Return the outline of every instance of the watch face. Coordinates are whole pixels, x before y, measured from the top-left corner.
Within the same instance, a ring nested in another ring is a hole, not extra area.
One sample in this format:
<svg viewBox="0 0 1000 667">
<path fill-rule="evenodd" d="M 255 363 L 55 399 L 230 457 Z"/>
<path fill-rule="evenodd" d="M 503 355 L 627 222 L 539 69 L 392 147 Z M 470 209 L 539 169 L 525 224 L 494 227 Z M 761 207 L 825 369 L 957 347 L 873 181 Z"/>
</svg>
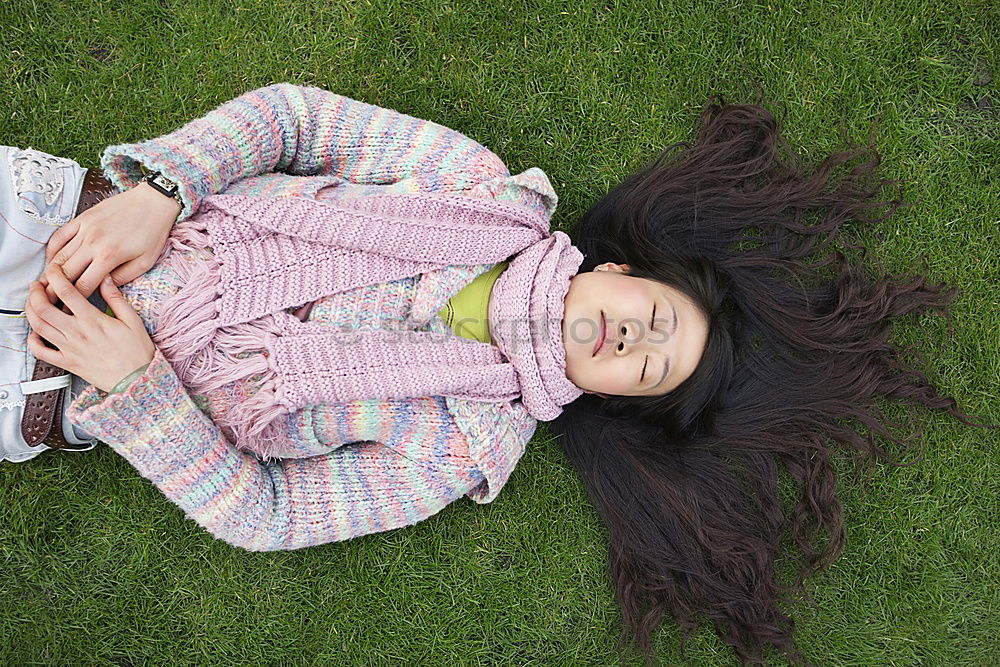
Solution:
<svg viewBox="0 0 1000 667">
<path fill-rule="evenodd" d="M 161 175 L 157 175 L 153 180 L 157 185 L 159 185 L 167 190 L 173 190 L 177 187 L 174 182 L 168 179 Z"/>
</svg>

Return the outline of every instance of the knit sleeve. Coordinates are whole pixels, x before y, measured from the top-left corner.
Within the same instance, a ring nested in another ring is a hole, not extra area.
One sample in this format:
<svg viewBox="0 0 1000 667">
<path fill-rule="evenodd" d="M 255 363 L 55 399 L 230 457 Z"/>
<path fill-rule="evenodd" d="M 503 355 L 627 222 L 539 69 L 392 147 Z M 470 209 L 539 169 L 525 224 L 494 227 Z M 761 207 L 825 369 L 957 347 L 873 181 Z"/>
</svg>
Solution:
<svg viewBox="0 0 1000 667">
<path fill-rule="evenodd" d="M 471 461 L 452 457 L 432 466 L 409 458 L 399 451 L 373 441 L 342 446 L 326 454 L 307 458 L 263 462 L 253 455 L 236 449 L 209 417 L 196 407 L 168 362 L 157 349 L 147 370 L 120 394 L 108 394 L 92 386 L 84 390 L 67 409 L 67 418 L 113 448 L 187 514 L 213 535 L 233 545 L 253 551 L 291 550 L 414 524 L 431 516 L 482 483 L 483 478 Z"/>
<path fill-rule="evenodd" d="M 280 433 L 282 437 L 269 445 L 267 458 L 304 458 L 325 454 L 344 445 L 365 441 L 379 442 L 406 458 L 437 467 L 460 468 L 473 465 L 469 436 L 459 426 L 444 397 L 438 396 L 387 399 L 370 399 L 309 405 L 293 413 Z M 238 400 L 242 388 L 231 385 L 222 390 L 233 394 L 223 399 L 230 402 Z M 219 393 L 213 393 L 207 400 L 213 401 Z"/>
<path fill-rule="evenodd" d="M 142 175 L 142 167 L 158 170 L 177 183 L 184 205 L 179 221 L 192 215 L 206 196 L 223 191 L 228 185 L 247 177 L 270 172 L 285 172 L 295 175 L 325 175 L 360 184 L 390 184 L 414 176 L 413 190 L 446 191 L 465 189 L 482 181 L 510 175 L 504 163 L 485 147 L 454 130 L 398 112 L 364 103 L 319 88 L 280 83 L 247 92 L 171 133 L 140 143 L 113 145 L 104 150 L 100 161 L 106 176 L 121 190 L 137 184 Z"/>
</svg>

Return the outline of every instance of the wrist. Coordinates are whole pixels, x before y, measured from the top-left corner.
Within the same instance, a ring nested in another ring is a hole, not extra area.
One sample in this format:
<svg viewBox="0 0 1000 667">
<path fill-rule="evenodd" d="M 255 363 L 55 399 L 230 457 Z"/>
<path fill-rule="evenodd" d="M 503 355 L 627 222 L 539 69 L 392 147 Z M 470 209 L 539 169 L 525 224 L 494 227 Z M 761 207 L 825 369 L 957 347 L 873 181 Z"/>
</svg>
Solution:
<svg viewBox="0 0 1000 667">
<path fill-rule="evenodd" d="M 112 388 L 106 393 L 110 394 L 115 393 L 122 393 L 136 379 L 144 373 L 152 362 L 150 361 L 123 378 Z"/>
<path fill-rule="evenodd" d="M 179 198 L 166 196 L 151 185 L 147 181 L 143 180 L 138 183 L 133 189 L 142 193 L 145 199 L 152 205 L 161 210 L 166 211 L 172 214 L 174 221 L 183 209 L 183 204 Z"/>
</svg>

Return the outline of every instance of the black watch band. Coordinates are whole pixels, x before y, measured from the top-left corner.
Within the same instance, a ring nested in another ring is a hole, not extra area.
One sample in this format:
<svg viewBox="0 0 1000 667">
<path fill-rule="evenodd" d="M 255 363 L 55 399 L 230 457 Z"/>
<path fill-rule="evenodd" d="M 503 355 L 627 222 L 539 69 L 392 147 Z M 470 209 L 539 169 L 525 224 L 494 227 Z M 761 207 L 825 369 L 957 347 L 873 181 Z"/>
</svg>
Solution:
<svg viewBox="0 0 1000 667">
<path fill-rule="evenodd" d="M 155 189 L 167 196 L 175 199 L 183 205 L 182 201 L 179 194 L 179 188 L 175 183 L 166 178 L 158 171 L 151 171 L 144 176 L 142 180 L 146 182 Z"/>
</svg>

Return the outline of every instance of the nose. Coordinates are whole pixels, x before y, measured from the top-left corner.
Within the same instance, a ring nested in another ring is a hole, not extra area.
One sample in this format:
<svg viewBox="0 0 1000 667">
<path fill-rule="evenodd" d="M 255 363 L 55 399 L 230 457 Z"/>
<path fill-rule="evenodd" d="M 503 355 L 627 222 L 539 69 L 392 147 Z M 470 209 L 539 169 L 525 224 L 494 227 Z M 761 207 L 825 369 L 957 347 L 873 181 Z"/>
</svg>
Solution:
<svg viewBox="0 0 1000 667">
<path fill-rule="evenodd" d="M 649 338 L 654 334 L 641 323 L 634 320 L 626 320 L 617 326 L 615 341 L 616 348 L 615 355 L 622 356 L 636 352 L 643 351 L 647 348 L 654 347 Z"/>
</svg>

